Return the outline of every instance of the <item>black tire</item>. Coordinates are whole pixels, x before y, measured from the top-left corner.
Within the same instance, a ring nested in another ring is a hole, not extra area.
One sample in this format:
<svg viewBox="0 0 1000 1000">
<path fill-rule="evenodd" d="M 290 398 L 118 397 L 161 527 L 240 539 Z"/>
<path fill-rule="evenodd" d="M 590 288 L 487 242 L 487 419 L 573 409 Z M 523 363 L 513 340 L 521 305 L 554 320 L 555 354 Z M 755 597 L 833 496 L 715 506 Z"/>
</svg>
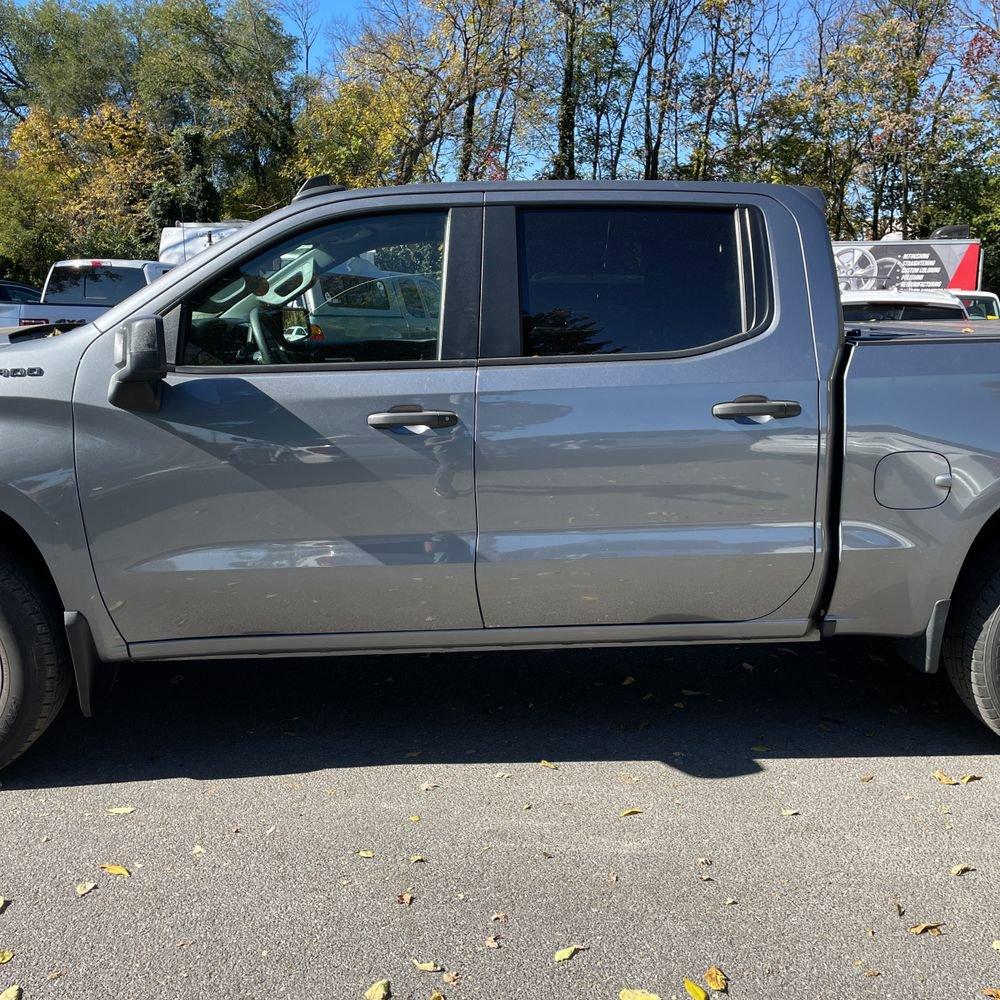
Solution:
<svg viewBox="0 0 1000 1000">
<path fill-rule="evenodd" d="M 16 562 L 0 554 L 0 769 L 12 762 L 38 739 L 60 710 L 70 687 L 70 671 L 65 637 L 61 626 L 59 609 L 45 586 L 30 572 L 18 566 Z"/>
<path fill-rule="evenodd" d="M 970 572 L 957 591 L 951 607 L 942 648 L 942 655 L 949 680 L 961 699 L 974 715 L 994 732 L 1000 735 L 1000 567 L 1000 551 L 993 551 Z"/>
</svg>

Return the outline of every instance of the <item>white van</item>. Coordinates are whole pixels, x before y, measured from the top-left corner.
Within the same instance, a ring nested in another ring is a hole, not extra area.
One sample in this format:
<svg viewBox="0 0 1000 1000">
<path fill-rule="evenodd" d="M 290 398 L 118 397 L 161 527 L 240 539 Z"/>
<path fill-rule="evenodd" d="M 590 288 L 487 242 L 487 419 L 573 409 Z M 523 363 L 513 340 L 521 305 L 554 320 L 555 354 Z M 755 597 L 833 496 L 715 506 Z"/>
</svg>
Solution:
<svg viewBox="0 0 1000 1000">
<path fill-rule="evenodd" d="M 166 227 L 162 230 L 159 251 L 159 262 L 175 265 L 190 259 L 249 223 L 245 220 L 228 220 L 216 223 L 188 222 L 178 222 L 174 227 Z"/>
</svg>

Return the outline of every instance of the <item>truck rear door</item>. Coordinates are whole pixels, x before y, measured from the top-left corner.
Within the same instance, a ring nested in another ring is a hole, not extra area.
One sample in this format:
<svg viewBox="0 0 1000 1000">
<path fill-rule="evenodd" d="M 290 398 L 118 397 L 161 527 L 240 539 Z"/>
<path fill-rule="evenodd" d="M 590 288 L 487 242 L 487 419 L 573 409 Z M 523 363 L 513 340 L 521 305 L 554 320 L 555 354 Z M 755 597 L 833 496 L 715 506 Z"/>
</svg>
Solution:
<svg viewBox="0 0 1000 1000">
<path fill-rule="evenodd" d="M 496 193 L 487 195 L 481 357 L 478 390 L 476 478 L 478 519 L 477 586 L 487 627 L 746 621 L 775 613 L 811 576 L 816 555 L 819 386 L 803 255 L 794 217 L 779 202 L 762 195 L 733 198 L 717 194 L 652 191 L 608 195 L 584 191 Z"/>
</svg>

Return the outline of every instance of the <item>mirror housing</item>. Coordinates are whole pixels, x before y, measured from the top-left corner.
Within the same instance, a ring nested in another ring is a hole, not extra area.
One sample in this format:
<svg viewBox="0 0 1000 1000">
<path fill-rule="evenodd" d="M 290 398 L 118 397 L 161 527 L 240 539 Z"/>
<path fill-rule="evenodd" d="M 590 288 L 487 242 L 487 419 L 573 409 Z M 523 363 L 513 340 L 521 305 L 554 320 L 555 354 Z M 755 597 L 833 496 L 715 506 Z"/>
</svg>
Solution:
<svg viewBox="0 0 1000 1000">
<path fill-rule="evenodd" d="M 129 320 L 115 330 L 114 360 L 116 371 L 109 384 L 108 399 L 113 406 L 139 412 L 158 412 L 161 406 L 163 383 L 167 373 L 165 339 L 162 318 L 154 316 Z"/>
</svg>

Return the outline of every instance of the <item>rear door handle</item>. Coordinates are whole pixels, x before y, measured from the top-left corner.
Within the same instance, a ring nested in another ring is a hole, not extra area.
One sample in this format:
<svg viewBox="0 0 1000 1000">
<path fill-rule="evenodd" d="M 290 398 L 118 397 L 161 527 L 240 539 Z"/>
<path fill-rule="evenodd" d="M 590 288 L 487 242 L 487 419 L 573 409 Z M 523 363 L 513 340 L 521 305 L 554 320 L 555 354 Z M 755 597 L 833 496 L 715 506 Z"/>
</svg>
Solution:
<svg viewBox="0 0 1000 1000">
<path fill-rule="evenodd" d="M 800 402 L 787 400 L 772 400 L 760 395 L 744 395 L 733 400 L 715 404 L 712 408 L 712 415 L 720 419 L 736 419 L 742 417 L 753 417 L 768 416 L 781 419 L 800 415 L 802 410 Z"/>
<path fill-rule="evenodd" d="M 425 426 L 431 428 L 439 428 L 456 426 L 458 422 L 458 415 L 449 411 L 429 411 L 417 409 L 413 410 L 395 410 L 370 414 L 367 419 L 368 426 L 375 428 L 389 428 L 411 426 Z"/>
</svg>

